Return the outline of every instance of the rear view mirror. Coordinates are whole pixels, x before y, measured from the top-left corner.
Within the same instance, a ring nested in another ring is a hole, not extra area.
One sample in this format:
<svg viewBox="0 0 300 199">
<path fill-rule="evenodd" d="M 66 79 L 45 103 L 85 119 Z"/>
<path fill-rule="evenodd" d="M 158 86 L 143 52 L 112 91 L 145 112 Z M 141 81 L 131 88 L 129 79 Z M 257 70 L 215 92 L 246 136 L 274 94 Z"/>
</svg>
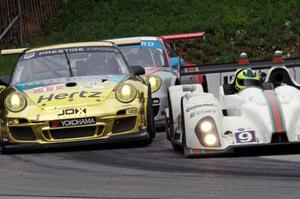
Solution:
<svg viewBox="0 0 300 199">
<path fill-rule="evenodd" d="M 177 69 L 178 69 L 179 66 L 183 66 L 184 65 L 184 61 L 183 58 L 177 57 L 172 57 L 168 60 L 170 60 L 170 64 L 172 68 Z"/>
<path fill-rule="evenodd" d="M 136 65 L 132 66 L 130 66 L 131 69 L 134 75 L 144 75 L 145 74 L 145 70 L 142 66 Z"/>
</svg>

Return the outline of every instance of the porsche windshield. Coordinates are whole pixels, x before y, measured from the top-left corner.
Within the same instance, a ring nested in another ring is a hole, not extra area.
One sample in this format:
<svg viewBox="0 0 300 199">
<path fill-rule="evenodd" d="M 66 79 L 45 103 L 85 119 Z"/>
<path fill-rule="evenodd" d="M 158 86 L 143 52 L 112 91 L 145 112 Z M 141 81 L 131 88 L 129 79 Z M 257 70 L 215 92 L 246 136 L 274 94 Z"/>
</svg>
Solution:
<svg viewBox="0 0 300 199">
<path fill-rule="evenodd" d="M 43 80 L 61 78 L 73 76 L 84 76 L 107 75 L 126 75 L 130 73 L 127 65 L 117 49 L 110 47 L 79 47 L 75 48 L 59 49 L 32 52 L 24 54 L 19 60 L 14 71 L 12 79 L 12 83 L 30 82 L 39 80 Z"/>
<path fill-rule="evenodd" d="M 155 66 L 158 67 L 162 67 L 166 66 L 164 55 L 162 49 L 154 48 L 145 48 L 137 46 L 127 46 L 125 47 L 121 47 L 121 50 L 126 58 L 126 59 L 130 66 L 135 65 L 139 65 L 143 67 L 151 67 Z"/>
</svg>

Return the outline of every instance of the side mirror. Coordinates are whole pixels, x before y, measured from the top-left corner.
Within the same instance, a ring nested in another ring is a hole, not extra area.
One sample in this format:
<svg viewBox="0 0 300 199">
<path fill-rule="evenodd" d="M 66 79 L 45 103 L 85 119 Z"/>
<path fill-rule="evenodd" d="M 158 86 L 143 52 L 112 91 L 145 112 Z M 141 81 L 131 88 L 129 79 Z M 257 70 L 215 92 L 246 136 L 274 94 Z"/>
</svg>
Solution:
<svg viewBox="0 0 300 199">
<path fill-rule="evenodd" d="M 172 68 L 177 69 L 178 69 L 179 66 L 183 66 L 184 64 L 184 59 L 179 57 L 172 57 L 168 60 L 170 60 L 170 64 Z"/>
<path fill-rule="evenodd" d="M 10 76 L 0 76 L 0 85 L 7 86 L 9 85 L 10 80 Z"/>
<path fill-rule="evenodd" d="M 145 75 L 145 70 L 142 66 L 136 65 L 132 66 L 130 66 L 131 69 L 134 75 Z"/>
</svg>

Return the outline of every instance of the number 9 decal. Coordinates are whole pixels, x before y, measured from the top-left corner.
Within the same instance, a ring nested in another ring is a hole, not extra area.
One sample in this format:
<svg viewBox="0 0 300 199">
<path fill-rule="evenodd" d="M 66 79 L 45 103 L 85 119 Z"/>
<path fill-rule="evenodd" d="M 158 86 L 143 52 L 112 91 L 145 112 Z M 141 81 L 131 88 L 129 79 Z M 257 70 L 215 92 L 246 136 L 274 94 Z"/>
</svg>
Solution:
<svg viewBox="0 0 300 199">
<path fill-rule="evenodd" d="M 245 143 L 256 142 L 255 133 L 254 131 L 245 131 L 241 132 L 236 132 L 235 135 L 236 143 Z"/>
</svg>

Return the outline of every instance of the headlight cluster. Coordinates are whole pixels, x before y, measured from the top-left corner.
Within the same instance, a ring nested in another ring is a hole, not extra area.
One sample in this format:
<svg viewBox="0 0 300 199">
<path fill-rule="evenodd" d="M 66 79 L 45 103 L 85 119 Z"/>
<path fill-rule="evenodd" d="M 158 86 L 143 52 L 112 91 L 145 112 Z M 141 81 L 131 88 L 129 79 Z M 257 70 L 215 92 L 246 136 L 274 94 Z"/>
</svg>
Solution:
<svg viewBox="0 0 300 199">
<path fill-rule="evenodd" d="M 150 84 L 151 88 L 151 92 L 153 93 L 159 90 L 159 89 L 161 85 L 162 81 L 160 77 L 156 75 L 151 75 L 153 76 L 147 76 L 146 79 Z"/>
<path fill-rule="evenodd" d="M 213 118 L 209 116 L 202 118 L 197 124 L 195 128 L 195 132 L 200 141 L 201 144 L 206 147 L 218 147 L 221 145 L 220 142 L 219 136 L 217 130 L 216 125 Z"/>
<path fill-rule="evenodd" d="M 137 92 L 136 88 L 133 85 L 125 83 L 125 84 L 120 85 L 117 89 L 115 93 L 116 95 L 117 100 L 119 100 L 119 101 L 124 103 L 128 103 L 132 101 L 136 98 Z"/>
<path fill-rule="evenodd" d="M 21 94 L 16 92 L 12 92 L 7 96 L 5 100 L 5 104 L 8 110 L 12 112 L 19 112 L 23 110 L 24 110 L 27 105 L 27 102 L 25 97 Z"/>
</svg>

